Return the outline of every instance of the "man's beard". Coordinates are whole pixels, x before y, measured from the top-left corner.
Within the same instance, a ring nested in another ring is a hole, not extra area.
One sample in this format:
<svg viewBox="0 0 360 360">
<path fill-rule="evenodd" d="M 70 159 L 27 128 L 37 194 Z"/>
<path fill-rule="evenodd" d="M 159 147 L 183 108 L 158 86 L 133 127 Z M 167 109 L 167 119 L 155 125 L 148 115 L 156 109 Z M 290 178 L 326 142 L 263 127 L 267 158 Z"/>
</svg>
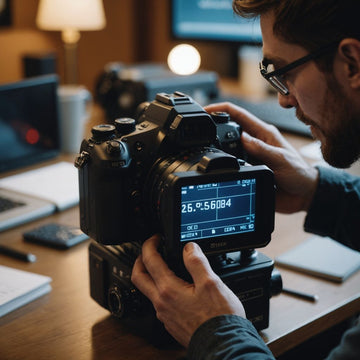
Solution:
<svg viewBox="0 0 360 360">
<path fill-rule="evenodd" d="M 325 130 L 321 128 L 308 117 L 298 107 L 296 110 L 296 116 L 307 125 L 311 125 L 317 132 L 321 133 L 321 151 L 325 161 L 332 166 L 340 168 L 346 168 L 359 159 L 360 153 L 360 118 L 356 117 L 352 111 L 352 107 L 344 92 L 337 82 L 332 78 L 328 78 L 328 86 L 323 104 L 322 103 L 320 115 L 324 121 L 331 123 L 331 127 L 329 127 Z"/>
</svg>

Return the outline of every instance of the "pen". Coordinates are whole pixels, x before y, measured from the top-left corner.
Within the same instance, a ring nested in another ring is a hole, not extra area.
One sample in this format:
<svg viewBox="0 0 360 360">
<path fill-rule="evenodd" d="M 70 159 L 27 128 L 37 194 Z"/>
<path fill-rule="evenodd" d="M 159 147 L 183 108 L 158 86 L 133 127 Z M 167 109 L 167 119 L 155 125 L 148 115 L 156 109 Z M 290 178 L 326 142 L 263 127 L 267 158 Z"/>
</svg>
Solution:
<svg viewBox="0 0 360 360">
<path fill-rule="evenodd" d="M 21 260 L 28 262 L 34 262 L 36 261 L 36 257 L 34 254 L 28 253 L 23 252 L 15 249 L 10 248 L 6 246 L 0 245 L 0 254 L 8 255 L 8 256 Z"/>
<path fill-rule="evenodd" d="M 305 293 L 299 291 L 286 288 L 283 288 L 282 292 L 297 297 L 310 301 L 315 302 L 318 300 L 318 295 L 309 294 Z"/>
</svg>

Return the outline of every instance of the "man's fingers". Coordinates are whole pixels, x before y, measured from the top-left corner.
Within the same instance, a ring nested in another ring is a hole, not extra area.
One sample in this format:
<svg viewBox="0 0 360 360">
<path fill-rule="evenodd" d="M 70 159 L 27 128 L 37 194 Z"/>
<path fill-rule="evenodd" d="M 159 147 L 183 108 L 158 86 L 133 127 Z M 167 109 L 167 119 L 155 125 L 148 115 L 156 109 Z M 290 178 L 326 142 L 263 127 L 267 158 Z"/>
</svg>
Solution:
<svg viewBox="0 0 360 360">
<path fill-rule="evenodd" d="M 157 295 L 157 289 L 155 284 L 153 280 L 147 271 L 145 266 L 142 260 L 142 256 L 140 255 L 136 260 L 132 272 L 131 280 L 136 287 L 147 297 L 152 301 L 154 300 Z"/>
<path fill-rule="evenodd" d="M 243 129 L 254 136 L 267 124 L 261 120 L 251 113 L 245 109 L 235 105 L 229 102 L 225 102 L 223 103 L 212 104 L 205 107 L 205 109 L 208 113 L 220 111 L 223 112 L 227 112 L 230 116 L 232 120 L 237 122 L 241 125 Z"/>
<path fill-rule="evenodd" d="M 160 242 L 160 235 L 154 235 L 144 242 L 142 249 L 142 260 L 147 270 L 150 274 L 154 281 L 156 283 L 160 282 L 163 277 L 167 276 L 174 276 L 173 272 L 169 269 L 167 265 L 158 251 L 158 249 Z"/>
<path fill-rule="evenodd" d="M 295 149 L 284 139 L 283 142 L 280 138 L 279 143 L 280 145 L 276 146 L 266 141 L 251 136 L 245 132 L 243 132 L 241 138 L 242 144 L 246 152 L 258 160 L 259 160 L 268 166 L 274 171 L 280 172 L 283 168 L 288 170 L 288 164 L 294 163 L 295 159 L 299 157 Z"/>
<path fill-rule="evenodd" d="M 273 125 L 268 124 L 254 115 L 249 112 L 245 109 L 228 102 L 224 103 L 221 103 L 209 105 L 204 108 L 210 113 L 215 111 L 223 111 L 229 113 L 232 120 L 240 124 L 243 130 L 253 137 L 258 138 L 269 144 L 276 146 L 289 147 L 289 144 L 280 133 Z"/>
<path fill-rule="evenodd" d="M 136 260 L 133 269 L 131 279 L 134 285 L 147 297 L 152 301 L 154 305 L 157 303 L 162 296 L 171 296 L 172 290 L 180 286 L 185 286 L 186 288 L 189 284 L 175 275 L 169 268 L 159 253 L 157 249 L 160 242 L 160 236 L 155 235 L 144 242 L 142 249 L 142 253 Z"/>
<path fill-rule="evenodd" d="M 184 259 L 184 263 L 186 268 L 190 274 L 195 284 L 200 284 L 204 278 L 209 278 L 209 274 L 215 274 L 212 269 L 207 258 L 206 257 L 199 246 L 195 243 L 188 243 L 184 248 L 184 253 L 183 257 Z"/>
<path fill-rule="evenodd" d="M 276 168 L 283 163 L 283 156 L 281 147 L 276 147 L 269 145 L 265 142 L 259 139 L 255 138 L 251 136 L 246 133 L 242 133 L 242 139 L 241 137 L 243 146 L 247 153 L 264 163 L 271 168 Z"/>
</svg>

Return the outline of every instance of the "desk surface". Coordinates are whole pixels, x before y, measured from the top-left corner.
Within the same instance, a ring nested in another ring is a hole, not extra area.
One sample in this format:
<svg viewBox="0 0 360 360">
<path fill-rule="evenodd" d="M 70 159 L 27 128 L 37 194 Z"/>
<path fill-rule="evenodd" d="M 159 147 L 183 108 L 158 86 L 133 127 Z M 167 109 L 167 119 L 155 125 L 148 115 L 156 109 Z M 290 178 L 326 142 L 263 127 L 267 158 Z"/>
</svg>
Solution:
<svg viewBox="0 0 360 360">
<path fill-rule="evenodd" d="M 178 359 L 185 355 L 185 351 L 179 347 L 173 346 L 167 349 L 161 349 L 156 347 L 143 337 L 111 316 L 89 296 L 88 257 L 88 241 L 68 250 L 58 250 L 23 242 L 22 233 L 34 227 L 51 221 L 73 225 L 79 225 L 79 209 L 75 207 L 64 212 L 0 233 L 0 243 L 36 254 L 38 260 L 34 263 L 26 263 L 0 255 L 0 264 L 45 275 L 52 277 L 52 292 L 0 318 L 0 359 L 138 359 Z M 311 303 L 283 294 L 270 299 L 270 327 L 260 333 L 276 357 L 299 344 L 314 335 L 336 324 L 360 311 L 360 272 L 355 274 L 342 284 L 337 284 L 280 268 L 285 286 L 316 294 L 320 297 L 318 303 Z M 271 243 L 261 251 L 272 258 L 306 239 L 310 235 L 303 232 L 302 228 L 304 212 L 292 215 L 276 215 L 276 224 Z M 309 140 L 290 135 L 289 139 L 297 148 Z"/>
</svg>

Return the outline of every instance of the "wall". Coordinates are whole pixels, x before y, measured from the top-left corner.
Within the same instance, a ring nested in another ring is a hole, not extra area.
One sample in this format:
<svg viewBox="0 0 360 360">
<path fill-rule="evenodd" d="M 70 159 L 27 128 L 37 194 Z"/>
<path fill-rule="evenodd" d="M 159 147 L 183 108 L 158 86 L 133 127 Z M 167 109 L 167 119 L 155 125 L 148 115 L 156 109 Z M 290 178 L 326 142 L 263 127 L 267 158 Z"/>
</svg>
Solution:
<svg viewBox="0 0 360 360">
<path fill-rule="evenodd" d="M 135 25 L 133 21 L 135 8 L 133 0 L 104 0 L 104 4 L 107 21 L 107 25 L 104 30 L 96 31 L 82 32 L 78 50 L 79 72 L 79 82 L 92 90 L 96 78 L 108 61 L 119 61 L 130 63 L 136 60 L 136 43 L 133 39 L 136 33 L 134 29 Z M 0 83 L 19 80 L 23 77 L 22 56 L 27 53 L 55 52 L 58 59 L 57 64 L 57 69 L 62 80 L 64 75 L 63 54 L 63 47 L 60 32 L 39 30 L 36 26 L 35 19 L 39 0 L 11 0 L 12 26 L 0 28 Z"/>
<path fill-rule="evenodd" d="M 107 22 L 106 28 L 100 31 L 82 32 L 78 50 L 79 76 L 79 83 L 85 85 L 88 89 L 93 90 L 96 79 L 102 71 L 106 63 L 113 61 L 119 61 L 125 63 L 142 62 L 146 61 L 165 62 L 168 53 L 173 46 L 178 43 L 171 38 L 170 29 L 170 2 L 166 0 L 103 0 Z M 35 19 L 39 0 L 11 0 L 12 20 L 12 26 L 8 28 L 0 28 L 0 83 L 19 80 L 23 77 L 22 56 L 26 53 L 55 52 L 58 59 L 57 65 L 58 72 L 62 81 L 64 76 L 63 49 L 60 32 L 44 31 L 37 29 Z M 236 70 L 236 50 L 227 44 L 220 44 L 198 43 L 194 42 L 200 51 L 203 59 L 202 68 L 216 71 L 223 75 L 233 75 Z"/>
<path fill-rule="evenodd" d="M 0 28 L 0 82 L 8 82 L 17 80 L 22 77 L 22 54 L 30 52 L 57 51 L 58 44 L 55 38 L 42 33 L 35 28 L 35 17 L 37 4 L 37 0 L 28 0 L 26 1 L 16 0 L 11 3 L 12 23 L 11 27 L 6 27 Z"/>
<path fill-rule="evenodd" d="M 133 20 L 135 16 L 135 4 L 133 0 L 103 0 L 107 24 L 104 30 L 96 31 L 82 32 L 78 50 L 79 70 L 79 82 L 86 85 L 89 89 L 93 89 L 96 77 L 102 72 L 105 64 L 109 62 L 117 61 L 127 63 L 131 63 L 137 60 L 137 51 L 136 32 L 135 28 L 136 24 Z"/>
<path fill-rule="evenodd" d="M 146 50 L 145 54 L 146 60 L 159 61 L 166 61 L 167 56 L 172 47 L 180 42 L 171 38 L 170 16 L 170 1 L 166 0 L 146 0 L 142 2 L 144 8 L 142 12 L 144 19 L 142 20 L 146 25 Z M 200 52 L 202 59 L 201 69 L 217 71 L 220 75 L 227 76 L 236 76 L 237 66 L 237 54 L 238 46 L 227 43 L 202 42 L 190 41 L 189 43 L 195 46 Z"/>
</svg>

